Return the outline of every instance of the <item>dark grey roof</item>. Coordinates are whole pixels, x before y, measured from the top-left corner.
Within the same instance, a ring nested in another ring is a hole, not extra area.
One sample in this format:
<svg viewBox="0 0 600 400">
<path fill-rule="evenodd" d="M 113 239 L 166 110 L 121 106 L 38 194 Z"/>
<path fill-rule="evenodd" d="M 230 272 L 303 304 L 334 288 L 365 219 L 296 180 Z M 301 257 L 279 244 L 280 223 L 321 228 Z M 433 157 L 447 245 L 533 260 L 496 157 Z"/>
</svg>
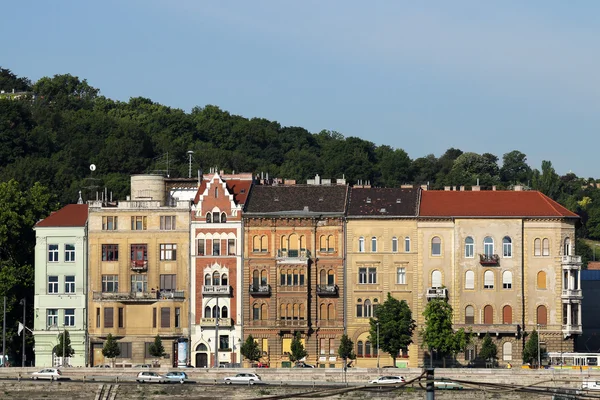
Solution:
<svg viewBox="0 0 600 400">
<path fill-rule="evenodd" d="M 418 215 L 418 206 L 420 194 L 420 188 L 351 188 L 349 197 L 348 210 L 348 217 L 414 217 Z"/>
<path fill-rule="evenodd" d="M 345 213 L 348 187 L 345 185 L 325 186 L 317 185 L 308 185 L 270 186 L 254 185 L 246 202 L 245 213 L 253 213 L 262 214 L 267 213 L 290 214 L 317 214 L 330 213 L 341 214 Z"/>
</svg>

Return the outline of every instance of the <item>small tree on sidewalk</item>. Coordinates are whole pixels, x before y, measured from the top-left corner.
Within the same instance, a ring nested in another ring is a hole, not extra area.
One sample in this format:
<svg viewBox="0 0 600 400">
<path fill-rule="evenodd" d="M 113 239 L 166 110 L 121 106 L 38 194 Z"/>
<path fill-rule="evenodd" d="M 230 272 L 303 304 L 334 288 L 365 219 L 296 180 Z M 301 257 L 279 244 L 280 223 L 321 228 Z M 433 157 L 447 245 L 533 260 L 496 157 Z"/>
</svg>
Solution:
<svg viewBox="0 0 600 400">
<path fill-rule="evenodd" d="M 165 350 L 161 339 L 159 335 L 157 335 L 154 340 L 154 342 L 150 344 L 148 349 L 149 353 L 152 357 L 160 358 L 164 357 L 165 353 Z M 158 362 L 153 363 L 158 365 Z"/>
<path fill-rule="evenodd" d="M 538 358 L 538 340 L 539 340 L 537 331 L 534 329 L 532 333 L 530 334 L 525 346 L 523 354 L 523 361 L 531 365 L 535 364 L 538 368 L 537 362 Z"/>
<path fill-rule="evenodd" d="M 354 351 L 354 345 L 352 340 L 345 334 L 343 334 L 340 341 L 340 345 L 338 349 L 338 356 L 343 360 L 344 370 L 344 380 L 346 381 L 347 360 L 350 359 L 352 360 L 356 358 Z"/>
<path fill-rule="evenodd" d="M 297 362 L 301 360 L 306 357 L 308 353 L 307 353 L 301 340 L 300 333 L 296 333 L 291 343 L 290 351 L 290 361 Z"/>
<path fill-rule="evenodd" d="M 497 346 L 493 342 L 488 332 L 485 336 L 479 353 L 480 357 L 485 360 L 491 362 L 492 366 L 495 366 L 497 357 Z"/>
<path fill-rule="evenodd" d="M 74 356 L 75 352 L 71 345 L 70 337 L 69 332 L 65 330 L 59 334 L 58 339 L 58 344 L 55 348 L 55 355 L 62 358 L 62 366 L 66 366 L 65 359 Z"/>
<path fill-rule="evenodd" d="M 241 355 L 247 359 L 251 362 L 258 362 L 262 356 L 262 352 L 252 335 L 249 335 L 242 346 L 241 345 L 240 351 Z"/>
<path fill-rule="evenodd" d="M 115 358 L 119 356 L 121 352 L 117 342 L 112 335 L 113 334 L 108 334 L 107 338 L 104 344 L 102 351 L 103 356 L 112 360 L 112 366 L 114 367 Z"/>
</svg>

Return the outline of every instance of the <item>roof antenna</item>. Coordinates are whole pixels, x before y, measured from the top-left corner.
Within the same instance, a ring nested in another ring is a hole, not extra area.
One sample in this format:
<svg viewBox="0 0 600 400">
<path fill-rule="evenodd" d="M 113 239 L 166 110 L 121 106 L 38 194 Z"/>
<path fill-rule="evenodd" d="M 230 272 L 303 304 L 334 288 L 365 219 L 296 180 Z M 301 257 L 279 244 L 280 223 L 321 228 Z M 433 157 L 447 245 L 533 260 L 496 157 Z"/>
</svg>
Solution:
<svg viewBox="0 0 600 400">
<path fill-rule="evenodd" d="M 195 151 L 189 150 L 187 153 L 189 157 L 189 165 L 188 178 L 191 178 L 192 162 L 192 156 L 194 152 Z"/>
</svg>

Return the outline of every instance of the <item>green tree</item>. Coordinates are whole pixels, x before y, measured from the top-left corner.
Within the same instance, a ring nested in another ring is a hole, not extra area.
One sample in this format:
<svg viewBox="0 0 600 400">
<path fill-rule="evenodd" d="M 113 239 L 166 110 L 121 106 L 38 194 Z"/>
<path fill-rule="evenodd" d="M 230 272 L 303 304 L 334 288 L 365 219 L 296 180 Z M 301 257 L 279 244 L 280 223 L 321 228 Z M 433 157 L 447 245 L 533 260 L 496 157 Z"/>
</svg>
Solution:
<svg viewBox="0 0 600 400">
<path fill-rule="evenodd" d="M 462 328 L 455 332 L 452 326 L 453 309 L 446 300 L 440 299 L 433 299 L 428 302 L 423 313 L 425 320 L 425 326 L 421 333 L 424 343 L 428 348 L 431 356 L 433 350 L 443 357 L 443 365 L 445 368 L 446 356 L 449 355 L 455 356 L 458 352 L 463 351 L 470 342 L 471 338 L 471 333 L 466 331 Z"/>
<path fill-rule="evenodd" d="M 252 335 L 249 335 L 242 346 L 241 345 L 240 351 L 241 355 L 247 359 L 251 362 L 255 362 L 259 361 L 262 356 L 262 353 L 257 342 L 255 340 Z"/>
<path fill-rule="evenodd" d="M 115 358 L 119 356 L 121 352 L 118 344 L 114 337 L 109 333 L 103 347 L 102 352 L 103 356 L 112 360 L 113 365 L 114 367 L 114 362 Z"/>
<path fill-rule="evenodd" d="M 0 90 L 3 90 L 7 92 L 12 92 L 13 88 L 17 92 L 27 91 L 31 90 L 31 81 L 27 78 L 23 77 L 19 77 L 10 71 L 11 70 L 0 67 Z"/>
<path fill-rule="evenodd" d="M 538 334 L 536 330 L 534 329 L 527 339 L 523 353 L 523 362 L 538 366 Z"/>
<path fill-rule="evenodd" d="M 344 365 L 347 365 L 347 360 L 356 358 L 354 351 L 354 344 L 347 334 L 343 334 L 340 340 L 340 344 L 338 348 L 338 356 L 344 361 Z"/>
<path fill-rule="evenodd" d="M 65 330 L 58 335 L 58 343 L 55 348 L 55 352 L 56 356 L 65 358 L 73 356 L 75 353 L 74 349 L 71 346 L 70 336 L 69 331 Z M 65 365 L 65 361 L 63 358 L 63 366 Z"/>
<path fill-rule="evenodd" d="M 482 359 L 491 361 L 494 366 L 497 358 L 497 346 L 493 342 L 488 332 L 484 337 L 482 345 L 480 350 L 479 355 Z"/>
<path fill-rule="evenodd" d="M 290 351 L 290 361 L 297 362 L 301 360 L 306 357 L 308 353 L 307 353 L 303 344 L 301 340 L 301 336 L 299 332 L 297 332 L 294 337 L 291 343 Z"/>
<path fill-rule="evenodd" d="M 396 359 L 401 350 L 407 350 L 412 341 L 412 335 L 415 328 L 416 324 L 412 317 L 412 312 L 406 301 L 401 301 L 393 297 L 388 292 L 387 299 L 381 305 L 376 308 L 374 315 L 376 317 L 370 319 L 370 339 L 372 343 L 376 343 L 375 347 L 389 353 L 393 360 L 394 366 L 396 363 Z M 379 324 L 379 336 L 376 333 Z M 379 343 L 376 342 L 379 337 Z"/>
<path fill-rule="evenodd" d="M 165 350 L 161 339 L 159 335 L 156 335 L 156 336 L 153 343 L 149 345 L 148 351 L 149 349 L 149 354 L 153 357 L 164 357 L 165 353 Z"/>
<path fill-rule="evenodd" d="M 550 161 L 544 160 L 542 163 L 542 169 L 541 173 L 537 169 L 533 171 L 532 184 L 533 189 L 538 190 L 554 200 L 557 200 L 560 193 L 561 182 Z"/>
<path fill-rule="evenodd" d="M 516 150 L 503 154 L 503 164 L 500 170 L 500 176 L 502 181 L 506 183 L 520 183 L 527 184 L 531 176 L 532 171 L 530 166 L 526 162 L 527 158 L 525 154 L 517 150 Z"/>
</svg>

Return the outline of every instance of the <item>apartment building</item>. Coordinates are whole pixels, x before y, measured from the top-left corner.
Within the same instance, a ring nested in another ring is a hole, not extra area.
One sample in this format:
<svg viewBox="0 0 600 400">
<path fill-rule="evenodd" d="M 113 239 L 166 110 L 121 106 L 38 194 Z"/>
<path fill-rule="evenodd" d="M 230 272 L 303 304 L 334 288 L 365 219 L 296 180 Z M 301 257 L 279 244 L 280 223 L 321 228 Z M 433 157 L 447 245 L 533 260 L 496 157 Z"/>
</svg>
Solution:
<svg viewBox="0 0 600 400">
<path fill-rule="evenodd" d="M 168 190 L 166 179 L 158 175 L 132 175 L 131 180 L 131 195 L 124 201 L 109 201 L 105 199 L 89 202 L 89 281 L 88 320 L 90 365 L 97 365 L 107 362 L 102 355 L 102 348 L 108 334 L 112 334 L 118 341 L 121 352 L 115 363 L 124 365 L 157 362 L 163 365 L 185 365 L 189 363 L 189 313 L 190 293 L 189 264 L 190 200 L 174 198 L 172 191 Z M 160 335 L 167 354 L 160 360 L 149 354 L 149 345 Z"/>
<path fill-rule="evenodd" d="M 84 204 L 69 204 L 36 224 L 34 228 L 36 235 L 35 258 L 34 311 L 35 309 L 33 332 L 35 343 L 35 366 L 50 366 L 69 365 L 81 367 L 87 365 L 86 340 L 87 314 L 86 300 L 87 294 L 87 228 L 88 206 Z M 68 332 L 74 355 L 63 359 L 63 354 L 57 354 L 55 348 L 59 342 L 59 337 L 64 331 Z"/>
<path fill-rule="evenodd" d="M 290 367 L 292 363 L 289 356 L 292 339 L 296 334 L 300 335 L 308 354 L 305 361 L 325 367 L 341 367 L 342 361 L 336 356 L 340 338 L 344 331 L 344 299 L 345 295 L 344 266 L 345 243 L 344 220 L 348 189 L 344 179 L 334 182 L 317 177 L 306 185 L 295 185 L 295 182 L 255 185 L 247 200 L 243 217 L 244 237 L 243 300 L 243 326 L 244 338 L 251 334 L 263 351 L 262 362 L 273 367 Z"/>
<path fill-rule="evenodd" d="M 377 353 L 377 338 L 370 335 L 370 318 L 374 316 L 374 311 L 387 297 L 388 293 L 399 300 L 405 300 L 413 312 L 413 319 L 417 319 L 417 280 L 418 271 L 417 258 L 418 248 L 417 218 L 420 195 L 420 189 L 407 188 L 375 188 L 354 186 L 350 191 L 347 214 L 347 229 L 346 298 L 347 334 L 354 343 L 357 357 L 353 364 L 358 367 L 371 368 L 393 365 L 393 361 L 389 354 L 383 352 Z M 397 358 L 396 366 L 404 367 L 417 365 L 418 352 L 416 343 Z"/>
<path fill-rule="evenodd" d="M 475 186 L 473 191 L 422 191 L 417 229 L 418 273 L 416 277 L 418 293 L 414 315 L 420 328 L 424 325 L 423 311 L 427 302 L 434 298 L 448 299 L 454 311 L 454 328 L 472 329 L 476 338 L 464 354 L 458 355 L 459 360 L 466 362 L 475 359 L 484 335 L 488 332 L 497 346 L 500 363 L 519 362 L 522 358 L 524 335 L 537 329 L 547 351 L 573 351 L 575 337 L 582 333 L 581 314 L 580 256 L 575 256 L 575 225 L 579 217 L 538 191 L 479 191 Z M 419 346 L 419 364 L 427 364 L 430 356 L 424 346 Z"/>
<path fill-rule="evenodd" d="M 196 367 L 212 367 L 240 362 L 240 345 L 243 340 L 242 331 L 242 259 L 243 247 L 242 214 L 244 205 L 252 184 L 252 174 L 225 174 L 215 172 L 201 178 L 191 210 L 191 227 L 190 231 L 191 255 L 191 296 L 190 300 L 191 318 L 191 363 Z"/>
</svg>

